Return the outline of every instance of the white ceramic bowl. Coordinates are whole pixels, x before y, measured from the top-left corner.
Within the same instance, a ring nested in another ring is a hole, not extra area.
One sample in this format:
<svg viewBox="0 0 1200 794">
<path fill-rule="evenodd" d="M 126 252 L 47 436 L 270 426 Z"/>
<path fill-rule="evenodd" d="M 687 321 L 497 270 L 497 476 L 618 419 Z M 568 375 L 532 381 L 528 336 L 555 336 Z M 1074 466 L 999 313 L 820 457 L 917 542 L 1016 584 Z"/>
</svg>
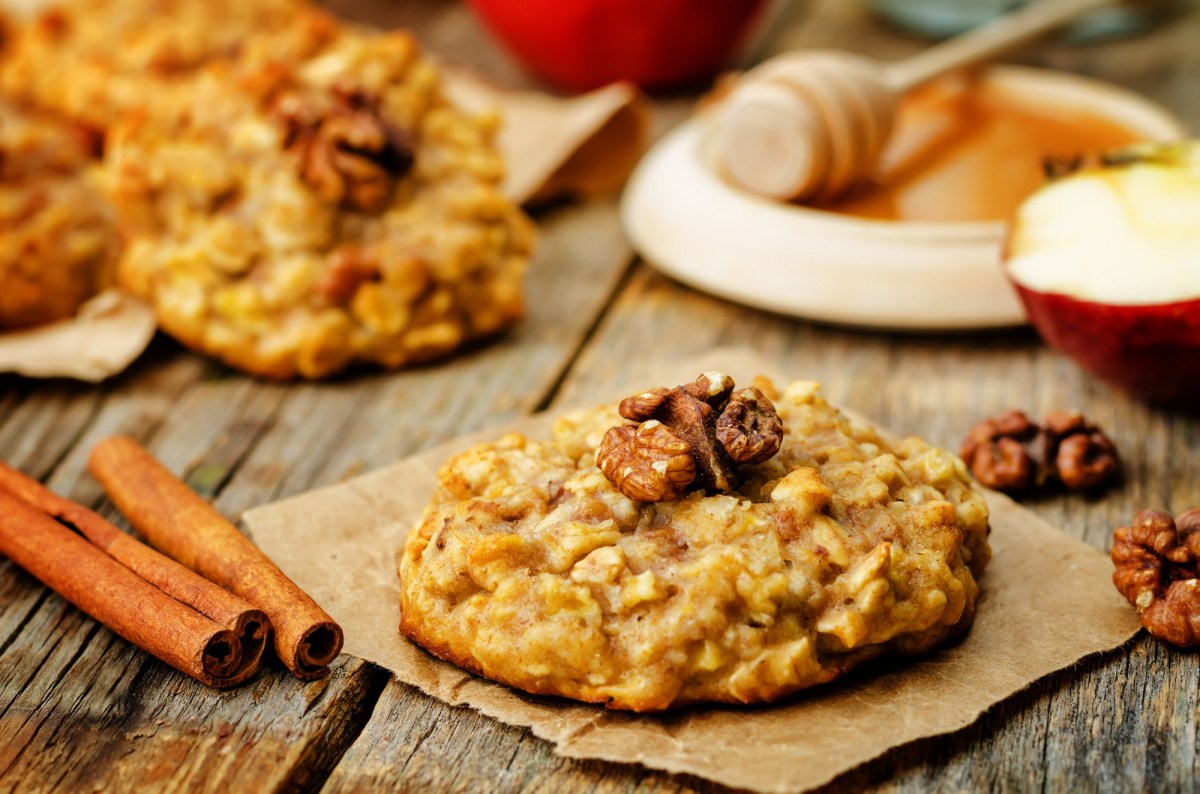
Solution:
<svg viewBox="0 0 1200 794">
<path fill-rule="evenodd" d="M 656 268 L 690 286 L 751 306 L 824 321 L 867 327 L 925 330 L 1002 327 L 1025 323 L 1024 311 L 1001 270 L 1000 257 L 1006 226 L 999 222 L 904 222 L 866 219 L 777 202 L 742 191 L 721 179 L 703 163 L 700 150 L 705 129 L 695 118 L 669 133 L 643 158 L 626 188 L 621 207 L 625 230 L 636 249 Z M 1163 108 L 1130 91 L 1076 75 L 1026 67 L 996 66 L 984 74 L 982 90 L 1013 94 L 1025 107 L 1052 107 L 1110 119 L 1146 140 L 1170 140 L 1184 136 L 1182 125 Z"/>
</svg>

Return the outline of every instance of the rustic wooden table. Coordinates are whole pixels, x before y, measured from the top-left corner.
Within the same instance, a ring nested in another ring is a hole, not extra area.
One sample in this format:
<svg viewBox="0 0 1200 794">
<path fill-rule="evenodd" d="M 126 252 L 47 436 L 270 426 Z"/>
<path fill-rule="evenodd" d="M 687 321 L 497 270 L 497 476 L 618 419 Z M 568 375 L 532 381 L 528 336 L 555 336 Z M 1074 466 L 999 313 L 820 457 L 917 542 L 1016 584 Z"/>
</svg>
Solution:
<svg viewBox="0 0 1200 794">
<path fill-rule="evenodd" d="M 228 515 L 385 464 L 444 439 L 604 389 L 636 357 L 687 357 L 726 343 L 753 346 L 795 374 L 820 379 L 833 399 L 875 417 L 890 428 L 954 446 L 974 419 L 1014 405 L 1038 414 L 1058 407 L 1077 406 L 1109 430 L 1126 458 L 1127 481 L 1101 500 L 1062 497 L 1029 505 L 1063 530 L 1105 550 L 1113 527 L 1144 505 L 1179 510 L 1200 503 L 1200 422 L 1147 408 L 1082 374 L 1024 330 L 974 335 L 889 335 L 838 329 L 754 311 L 681 287 L 636 261 L 623 240 L 612 200 L 560 207 L 540 214 L 542 244 L 529 279 L 529 317 L 520 330 L 444 364 L 397 374 L 364 374 L 319 384 L 271 384 L 244 377 L 160 339 L 130 371 L 101 386 L 0 377 L 0 457 L 82 503 L 113 513 L 85 468 L 86 453 L 97 440 L 119 431 L 140 439 Z M 634 767 L 563 760 L 530 733 L 428 698 L 371 665 L 343 655 L 327 680 L 302 685 L 275 665 L 233 692 L 212 692 L 133 648 L 4 560 L 0 564 L 0 790 L 374 790 L 713 790 L 708 783 Z M 1194 790 L 1200 777 L 1200 655 L 1172 650 L 1141 635 L 1127 647 L 1050 676 L 955 734 L 905 746 L 835 780 L 835 789 Z M 1107 78 L 1153 96 L 1200 130 L 1200 14 L 1193 13 L 1136 40 L 1086 48 L 1049 48 L 1033 62 Z M 373 24 L 408 24 L 433 50 L 512 82 L 526 79 L 487 40 L 460 4 L 441 2 L 347 3 L 337 9 Z M 856 4 L 827 0 L 794 14 L 780 25 L 774 48 L 822 44 L 899 57 L 919 45 L 874 24 Z M 678 118 L 679 98 L 660 102 L 661 119 Z"/>
</svg>

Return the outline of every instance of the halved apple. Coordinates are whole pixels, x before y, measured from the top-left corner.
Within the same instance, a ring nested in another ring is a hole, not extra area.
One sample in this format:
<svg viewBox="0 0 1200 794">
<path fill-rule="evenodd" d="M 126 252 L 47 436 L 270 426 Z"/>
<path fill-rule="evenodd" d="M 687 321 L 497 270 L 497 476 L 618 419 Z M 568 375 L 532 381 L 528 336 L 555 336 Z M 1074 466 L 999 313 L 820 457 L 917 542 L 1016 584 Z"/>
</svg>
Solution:
<svg viewBox="0 0 1200 794">
<path fill-rule="evenodd" d="M 1051 181 L 1020 205 L 1006 251 L 1005 270 L 1024 304 L 1031 322 L 1048 344 L 1070 357 L 1090 373 L 1147 400 L 1200 411 L 1200 140 L 1163 144 L 1141 145 L 1109 154 Z"/>
</svg>

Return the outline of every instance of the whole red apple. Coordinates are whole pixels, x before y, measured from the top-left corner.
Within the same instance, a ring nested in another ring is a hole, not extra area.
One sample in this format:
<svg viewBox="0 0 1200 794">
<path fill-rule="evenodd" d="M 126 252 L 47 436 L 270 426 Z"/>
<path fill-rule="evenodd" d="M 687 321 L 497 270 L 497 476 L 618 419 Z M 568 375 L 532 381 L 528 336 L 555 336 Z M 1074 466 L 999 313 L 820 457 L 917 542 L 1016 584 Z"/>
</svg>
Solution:
<svg viewBox="0 0 1200 794">
<path fill-rule="evenodd" d="M 470 5 L 485 23 L 528 69 L 563 87 L 582 91 L 625 78 L 646 87 L 663 87 L 709 78 L 728 64 L 763 7 L 763 0 L 469 0 Z"/>
<path fill-rule="evenodd" d="M 1075 360 L 1083 369 L 1142 398 L 1195 411 L 1200 410 L 1200 141 L 1141 146 L 1113 153 L 1043 187 L 1019 207 L 1009 242 L 1005 269 L 1026 308 L 1029 319 L 1047 343 Z"/>
</svg>

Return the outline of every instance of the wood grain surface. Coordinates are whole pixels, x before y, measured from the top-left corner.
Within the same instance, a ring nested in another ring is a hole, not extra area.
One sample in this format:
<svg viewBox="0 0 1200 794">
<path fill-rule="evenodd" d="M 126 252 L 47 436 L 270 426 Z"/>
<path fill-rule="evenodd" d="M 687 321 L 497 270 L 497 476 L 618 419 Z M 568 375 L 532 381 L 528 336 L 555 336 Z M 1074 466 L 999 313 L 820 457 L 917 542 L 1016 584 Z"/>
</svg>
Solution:
<svg viewBox="0 0 1200 794">
<path fill-rule="evenodd" d="M 1144 505 L 1180 510 L 1200 503 L 1200 421 L 1146 407 L 1084 375 L 1025 330 L 975 335 L 888 335 L 833 328 L 751 310 L 682 287 L 632 259 L 610 200 L 541 211 L 541 246 L 529 280 L 530 316 L 518 331 L 442 364 L 395 374 L 365 372 L 318 384 L 266 384 L 228 370 L 160 338 L 130 371 L 101 386 L 0 376 L 0 457 L 60 492 L 116 518 L 84 465 L 92 443 L 117 431 L 139 439 L 231 518 L 248 507 L 352 476 L 453 436 L 605 388 L 638 359 L 687 357 L 717 345 L 746 344 L 777 360 L 796 376 L 820 379 L 831 398 L 873 417 L 887 427 L 955 447 L 972 422 L 999 409 L 1019 407 L 1040 415 L 1053 408 L 1078 407 L 1108 430 L 1125 457 L 1127 480 L 1104 498 L 1058 497 L 1027 504 L 1066 532 L 1107 550 L 1113 527 Z M 561 759 L 528 732 L 428 698 L 370 665 L 343 655 L 329 679 L 304 685 L 274 664 L 248 685 L 228 692 L 212 692 L 126 644 L 6 561 L 0 561 L 0 791 L 308 791 L 714 791 L 712 784 L 632 767 Z M 1174 651 L 1141 635 L 1127 647 L 1050 677 L 1002 704 L 964 731 L 903 747 L 838 779 L 829 790 L 1189 791 L 1200 777 L 1200 654 Z M 1193 12 L 1140 38 L 1083 48 L 1050 46 L 1023 60 L 1095 75 L 1152 95 L 1200 130 L 1200 14 Z M 334 9 L 365 23 L 410 25 L 431 50 L 514 85 L 529 82 L 458 3 L 435 0 L 385 3 L 342 1 Z M 798 6 L 780 25 L 771 47 L 836 46 L 897 58 L 921 46 L 872 22 L 858 3 L 828 0 Z M 666 125 L 690 97 L 662 98 L 659 121 Z"/>
</svg>

